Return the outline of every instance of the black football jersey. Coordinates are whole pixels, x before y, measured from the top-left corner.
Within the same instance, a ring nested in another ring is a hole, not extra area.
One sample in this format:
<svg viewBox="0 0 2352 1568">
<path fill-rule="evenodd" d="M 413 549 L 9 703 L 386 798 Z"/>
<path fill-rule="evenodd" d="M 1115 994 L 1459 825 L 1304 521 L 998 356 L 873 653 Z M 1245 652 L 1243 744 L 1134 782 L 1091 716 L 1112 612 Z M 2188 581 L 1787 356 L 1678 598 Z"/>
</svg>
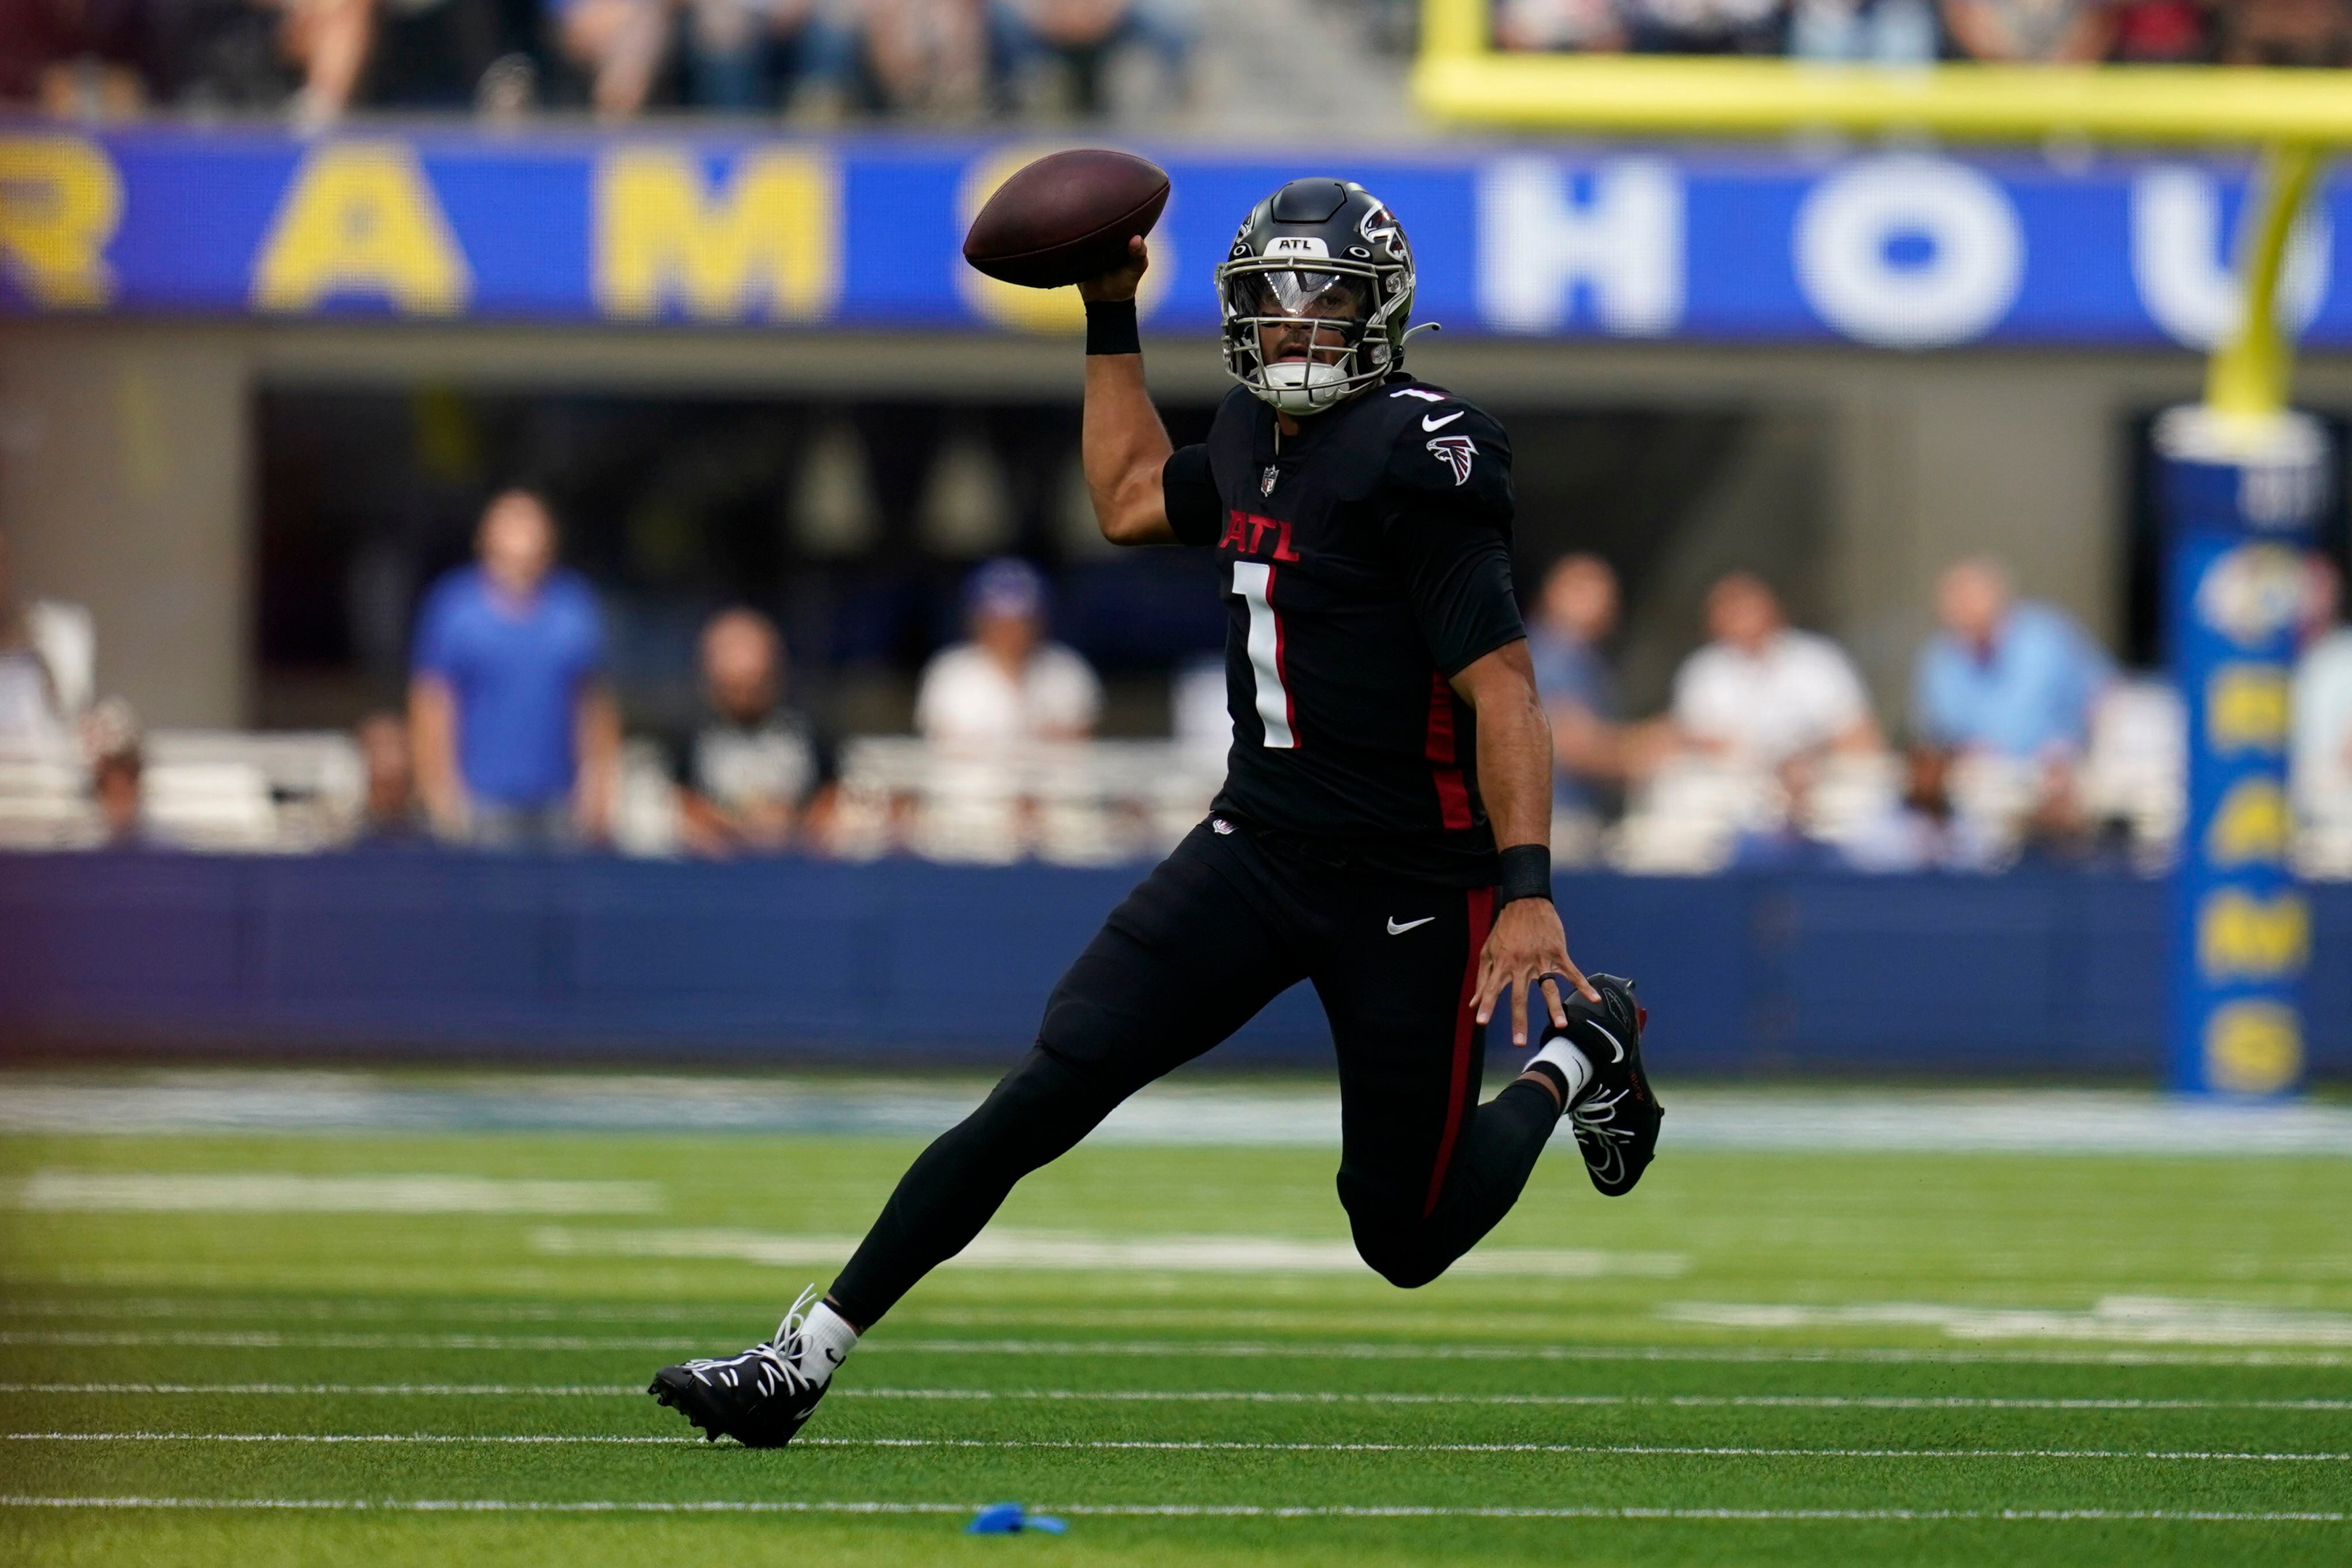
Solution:
<svg viewBox="0 0 2352 1568">
<path fill-rule="evenodd" d="M 1448 679 L 1487 653 L 1524 636 L 1508 566 L 1513 500 L 1508 437 L 1489 416 L 1443 390 L 1401 375 L 1300 425 L 1298 436 L 1279 437 L 1274 411 L 1243 387 L 1225 397 L 1204 445 L 1177 450 L 1162 476 L 1169 521 L 1182 543 L 1219 551 L 1228 616 L 1225 665 L 1234 738 L 1216 809 L 1322 859 L 1457 885 L 1488 885 L 1496 876 L 1495 842 L 1478 791 L 1474 711 L 1454 694 Z"/>
</svg>

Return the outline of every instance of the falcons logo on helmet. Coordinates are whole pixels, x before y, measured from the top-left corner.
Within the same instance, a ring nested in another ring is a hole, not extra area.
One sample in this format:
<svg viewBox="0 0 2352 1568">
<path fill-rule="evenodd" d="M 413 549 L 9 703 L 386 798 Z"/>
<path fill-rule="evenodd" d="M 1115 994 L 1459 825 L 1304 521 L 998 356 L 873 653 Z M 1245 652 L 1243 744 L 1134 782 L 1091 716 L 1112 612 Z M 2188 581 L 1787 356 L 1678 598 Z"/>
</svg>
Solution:
<svg viewBox="0 0 2352 1568">
<path fill-rule="evenodd" d="M 1475 448 L 1471 437 L 1458 435 L 1438 437 L 1427 443 L 1427 449 L 1446 464 L 1453 472 L 1457 488 L 1466 483 L 1471 475 Z"/>
</svg>

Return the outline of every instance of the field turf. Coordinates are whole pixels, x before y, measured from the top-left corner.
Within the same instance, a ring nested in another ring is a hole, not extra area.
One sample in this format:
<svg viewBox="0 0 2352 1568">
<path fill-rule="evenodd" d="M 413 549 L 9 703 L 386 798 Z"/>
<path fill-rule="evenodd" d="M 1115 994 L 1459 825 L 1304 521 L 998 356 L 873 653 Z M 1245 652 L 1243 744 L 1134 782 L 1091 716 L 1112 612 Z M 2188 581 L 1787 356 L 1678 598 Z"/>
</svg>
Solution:
<svg viewBox="0 0 2352 1568">
<path fill-rule="evenodd" d="M 654 1366 L 761 1338 L 804 1280 L 824 1281 L 919 1145 L 904 1138 L 505 1131 L 8 1136 L 0 1146 L 0 1563 L 72 1564 L 789 1563 L 1385 1564 L 2344 1564 L 2352 1543 L 2352 1159 L 1676 1152 L 1628 1200 L 1600 1200 L 1571 1157 L 1548 1159 L 1481 1267 L 1406 1294 L 1347 1264 L 1328 1150 L 1087 1146 L 1022 1188 L 977 1262 L 942 1269 L 866 1341 L 802 1443 L 779 1453 L 699 1445 L 642 1393 Z M 1066 1536 L 961 1534 L 974 1507 L 1012 1499 L 1069 1520 Z"/>
</svg>

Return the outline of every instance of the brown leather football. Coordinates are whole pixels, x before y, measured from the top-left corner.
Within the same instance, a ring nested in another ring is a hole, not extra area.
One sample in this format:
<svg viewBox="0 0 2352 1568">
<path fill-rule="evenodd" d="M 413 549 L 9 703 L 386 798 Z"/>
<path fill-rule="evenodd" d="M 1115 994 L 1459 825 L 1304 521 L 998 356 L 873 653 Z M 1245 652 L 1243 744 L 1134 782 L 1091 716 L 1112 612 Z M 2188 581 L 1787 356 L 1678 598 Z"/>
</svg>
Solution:
<svg viewBox="0 0 2352 1568">
<path fill-rule="evenodd" d="M 967 262 L 984 274 L 1013 284 L 1043 289 L 1073 285 L 1114 269 L 1127 255 L 1129 239 L 1150 233 L 1167 202 L 1171 184 L 1166 172 L 1145 159 L 1110 150 L 1078 149 L 1051 154 L 1026 164 L 1005 180 L 974 218 L 962 247 Z"/>
</svg>

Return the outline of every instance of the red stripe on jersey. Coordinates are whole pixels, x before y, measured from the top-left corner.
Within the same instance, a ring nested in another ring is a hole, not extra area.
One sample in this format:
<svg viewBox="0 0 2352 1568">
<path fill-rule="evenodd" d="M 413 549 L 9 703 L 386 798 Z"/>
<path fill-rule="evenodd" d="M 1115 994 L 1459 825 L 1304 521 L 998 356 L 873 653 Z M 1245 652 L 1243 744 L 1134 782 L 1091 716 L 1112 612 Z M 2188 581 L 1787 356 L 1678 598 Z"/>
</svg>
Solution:
<svg viewBox="0 0 2352 1568">
<path fill-rule="evenodd" d="M 1442 673 L 1433 672 L 1424 756 L 1432 765 L 1433 782 L 1440 806 L 1443 827 L 1465 830 L 1474 825 L 1465 783 L 1456 757 L 1454 694 Z"/>
<path fill-rule="evenodd" d="M 1466 1111 L 1471 1069 L 1479 1032 L 1472 1008 L 1481 959 L 1491 924 L 1494 889 L 1475 889 L 1467 890 L 1467 953 L 1459 993 L 1446 1114 L 1424 1202 L 1423 1218 L 1432 1215 L 1438 1202 Z"/>
<path fill-rule="evenodd" d="M 1266 596 L 1268 607 L 1274 622 L 1276 674 L 1283 695 L 1286 719 L 1291 736 L 1291 749 L 1298 749 L 1303 745 L 1297 716 L 1295 699 L 1287 673 L 1286 652 L 1286 635 L 1281 616 L 1272 608 L 1276 568 L 1269 564 L 1266 569 Z"/>
</svg>

